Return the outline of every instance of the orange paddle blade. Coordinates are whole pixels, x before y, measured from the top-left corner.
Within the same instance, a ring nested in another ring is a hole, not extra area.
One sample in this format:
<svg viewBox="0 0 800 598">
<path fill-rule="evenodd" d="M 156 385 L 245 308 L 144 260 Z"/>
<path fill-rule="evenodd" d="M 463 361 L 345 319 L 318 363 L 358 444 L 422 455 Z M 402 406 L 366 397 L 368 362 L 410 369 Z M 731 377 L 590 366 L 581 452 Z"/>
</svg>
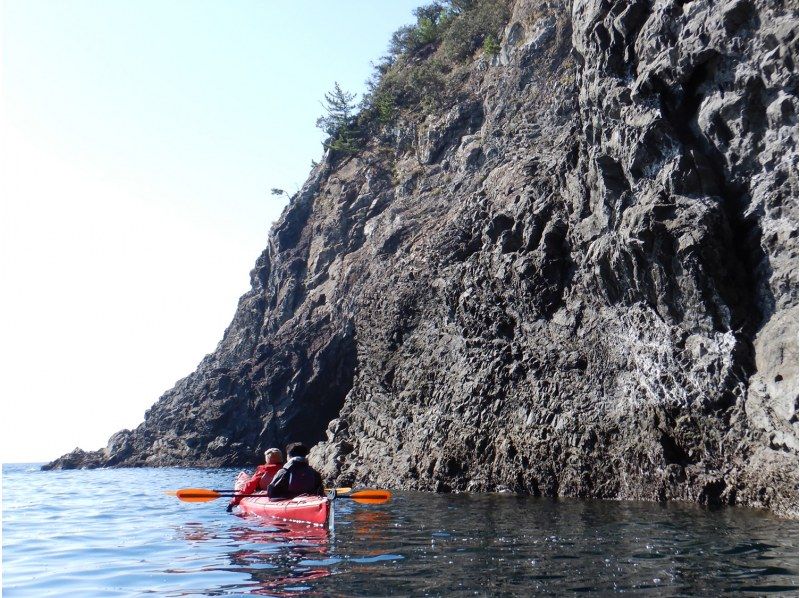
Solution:
<svg viewBox="0 0 800 598">
<path fill-rule="evenodd" d="M 352 492 L 342 497 L 355 500 L 357 502 L 364 504 L 378 504 L 383 503 L 391 499 L 391 491 L 380 489 L 365 489 Z"/>
<path fill-rule="evenodd" d="M 217 499 L 222 496 L 220 493 L 214 490 L 198 488 L 187 488 L 176 491 L 176 495 L 179 500 L 186 502 L 206 502 Z"/>
</svg>

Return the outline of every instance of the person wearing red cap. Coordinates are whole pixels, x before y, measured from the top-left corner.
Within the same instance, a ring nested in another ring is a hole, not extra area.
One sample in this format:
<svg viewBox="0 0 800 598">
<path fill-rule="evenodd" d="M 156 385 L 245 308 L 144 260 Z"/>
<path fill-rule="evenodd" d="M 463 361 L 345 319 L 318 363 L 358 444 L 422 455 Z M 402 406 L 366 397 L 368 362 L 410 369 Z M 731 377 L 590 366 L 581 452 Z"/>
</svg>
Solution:
<svg viewBox="0 0 800 598">
<path fill-rule="evenodd" d="M 275 475 L 280 471 L 284 461 L 280 449 L 275 448 L 271 448 L 264 452 L 265 460 L 265 464 L 258 466 L 251 477 L 232 500 L 231 500 L 226 509 L 229 513 L 237 505 L 245 495 L 249 495 L 260 490 L 262 491 L 267 490 Z"/>
</svg>

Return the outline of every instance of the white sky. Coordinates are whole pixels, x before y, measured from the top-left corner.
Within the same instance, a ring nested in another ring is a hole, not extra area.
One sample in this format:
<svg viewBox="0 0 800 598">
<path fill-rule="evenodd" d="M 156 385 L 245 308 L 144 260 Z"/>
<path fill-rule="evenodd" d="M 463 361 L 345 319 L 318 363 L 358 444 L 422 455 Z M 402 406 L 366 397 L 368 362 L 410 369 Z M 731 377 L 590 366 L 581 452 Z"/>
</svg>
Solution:
<svg viewBox="0 0 800 598">
<path fill-rule="evenodd" d="M 215 347 L 249 284 L 249 271 L 265 245 L 269 226 L 285 206 L 268 192 L 273 186 L 295 191 L 307 176 L 311 160 L 320 158 L 320 132 L 314 128 L 323 95 L 337 79 L 346 89 L 361 91 L 372 61 L 384 53 L 391 32 L 408 20 L 417 1 L 272 1 L 136 0 L 6 0 L 1 4 L 0 143 L 0 460 L 8 462 L 48 461 L 74 448 L 97 449 L 118 429 L 137 427 L 148 407 Z"/>
</svg>

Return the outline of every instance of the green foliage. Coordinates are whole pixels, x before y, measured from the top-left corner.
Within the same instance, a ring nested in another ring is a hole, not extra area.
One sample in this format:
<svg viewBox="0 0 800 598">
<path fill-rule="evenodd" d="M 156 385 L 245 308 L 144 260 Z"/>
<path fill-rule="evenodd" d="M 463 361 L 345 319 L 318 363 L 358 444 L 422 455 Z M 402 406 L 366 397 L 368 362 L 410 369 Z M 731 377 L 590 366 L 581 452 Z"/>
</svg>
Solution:
<svg viewBox="0 0 800 598">
<path fill-rule="evenodd" d="M 403 26 L 393 34 L 389 45 L 389 53 L 392 58 L 404 55 L 411 55 L 425 48 L 439 43 L 456 14 L 449 6 L 449 2 L 435 2 L 430 4 L 421 6 L 413 11 L 416 21 L 414 25 Z"/>
<path fill-rule="evenodd" d="M 488 34 L 484 39 L 483 46 L 483 50 L 487 55 L 494 56 L 498 55 L 501 49 L 499 42 L 493 34 Z"/>
<path fill-rule="evenodd" d="M 421 64 L 410 70 L 405 89 L 407 94 L 421 102 L 427 111 L 439 105 L 442 96 L 445 90 L 445 68 L 441 61 L 432 59 Z"/>
<path fill-rule="evenodd" d="M 431 59 L 411 66 L 403 65 L 399 68 L 390 69 L 382 79 L 378 87 L 375 97 L 390 97 L 395 107 L 405 105 L 421 105 L 426 112 L 438 105 L 444 94 L 447 68 L 440 60 Z"/>
<path fill-rule="evenodd" d="M 317 127 L 321 129 L 329 136 L 323 145 L 335 152 L 349 154 L 354 153 L 360 149 L 360 134 L 356 127 L 355 108 L 355 94 L 343 91 L 336 81 L 333 91 L 325 94 L 325 101 L 324 106 L 326 114 L 317 119 Z"/>
<path fill-rule="evenodd" d="M 405 54 L 412 54 L 432 44 L 443 45 L 445 57 L 453 61 L 461 61 L 470 56 L 481 44 L 488 35 L 495 35 L 495 41 L 500 30 L 508 20 L 510 13 L 508 0 L 440 0 L 415 9 L 413 13 L 417 20 L 416 24 L 400 28 L 393 36 L 389 47 L 390 55 L 395 57 Z"/>
<path fill-rule="evenodd" d="M 463 7 L 457 18 L 455 18 L 442 39 L 441 49 L 445 57 L 455 62 L 460 62 L 470 57 L 481 45 L 489 34 L 497 36 L 502 28 L 507 22 L 510 15 L 510 11 L 507 2 L 500 0 L 473 0 L 469 2 L 462 2 Z"/>
<path fill-rule="evenodd" d="M 354 131 L 348 129 L 341 131 L 335 136 L 328 139 L 324 144 L 325 147 L 331 150 L 336 154 L 353 154 L 357 152 L 361 149 L 361 141 L 360 134 Z"/>
<path fill-rule="evenodd" d="M 415 45 L 415 26 L 411 25 L 407 25 L 401 27 L 392 34 L 389 45 L 388 50 L 391 57 L 398 56 L 408 52 L 412 51 Z"/>
<path fill-rule="evenodd" d="M 475 0 L 449 0 L 447 4 L 452 12 L 456 14 L 460 14 L 472 8 L 476 4 Z"/>
<path fill-rule="evenodd" d="M 427 45 L 436 42 L 438 38 L 438 31 L 436 22 L 429 18 L 425 17 L 418 21 L 415 33 L 417 46 L 421 46 Z"/>
<path fill-rule="evenodd" d="M 325 145 L 337 152 L 352 153 L 361 148 L 363 134 L 376 126 L 392 123 L 405 108 L 413 108 L 424 114 L 452 102 L 460 79 L 467 76 L 466 63 L 481 46 L 486 54 L 494 56 L 500 52 L 499 37 L 510 16 L 509 0 L 436 0 L 414 10 L 416 23 L 399 28 L 392 36 L 386 56 L 375 65 L 359 113 L 355 114 L 352 95 L 342 91 L 337 84 L 332 92 L 325 97 L 327 114 L 319 119 L 317 125 L 330 135 Z"/>
<path fill-rule="evenodd" d="M 342 90 L 338 82 L 335 82 L 334 89 L 330 92 L 326 93 L 324 97 L 325 103 L 323 104 L 326 114 L 318 118 L 317 123 L 317 127 L 321 129 L 330 136 L 335 136 L 341 129 L 349 127 L 353 122 L 355 107 L 354 100 L 356 95 Z"/>
<path fill-rule="evenodd" d="M 382 124 L 388 124 L 394 121 L 396 117 L 397 110 L 394 96 L 387 90 L 384 90 L 379 92 L 375 95 L 374 104 L 378 120 Z"/>
<path fill-rule="evenodd" d="M 437 1 L 430 4 L 424 5 L 414 9 L 412 13 L 417 19 L 418 25 L 421 20 L 426 19 L 435 23 L 439 21 L 444 12 L 446 12 L 446 8 L 442 3 Z"/>
</svg>

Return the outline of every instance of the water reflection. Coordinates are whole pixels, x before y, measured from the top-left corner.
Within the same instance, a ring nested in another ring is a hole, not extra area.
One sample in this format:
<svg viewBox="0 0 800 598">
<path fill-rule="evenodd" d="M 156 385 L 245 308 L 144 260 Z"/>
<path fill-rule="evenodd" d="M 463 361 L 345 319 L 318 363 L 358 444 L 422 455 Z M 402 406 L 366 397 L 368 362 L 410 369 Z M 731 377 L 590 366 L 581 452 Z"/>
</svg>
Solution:
<svg viewBox="0 0 800 598">
<path fill-rule="evenodd" d="M 385 541 L 387 529 L 392 519 L 390 514 L 384 511 L 362 510 L 357 510 L 351 515 L 353 533 L 368 543 L 376 543 Z"/>
<path fill-rule="evenodd" d="M 178 536 L 187 542 L 191 543 L 208 541 L 211 537 L 211 536 L 202 523 L 196 522 L 187 522 L 184 526 L 176 530 Z"/>
<path fill-rule="evenodd" d="M 332 575 L 332 567 L 341 560 L 331 557 L 332 536 L 327 529 L 298 523 L 263 519 L 256 517 L 233 517 L 234 522 L 228 526 L 217 527 L 208 523 L 188 522 L 175 530 L 178 538 L 188 545 L 195 545 L 194 551 L 199 557 L 183 558 L 187 566 L 165 568 L 164 573 L 196 577 L 200 574 L 236 574 L 241 581 L 233 585 L 220 584 L 225 590 L 252 595 L 283 596 L 294 595 L 311 589 L 311 582 Z M 173 595 L 215 595 L 219 590 L 194 588 L 188 592 L 179 592 Z M 201 556 L 206 552 L 212 557 L 211 563 Z M 229 523 L 231 515 L 222 520 Z"/>
<path fill-rule="evenodd" d="M 275 596 L 296 595 L 298 591 L 311 590 L 310 582 L 331 575 L 331 568 L 323 566 L 308 566 L 308 562 L 329 562 L 331 536 L 327 529 L 297 523 L 260 520 L 256 518 L 248 518 L 249 527 L 240 526 L 231 528 L 231 538 L 239 548 L 229 554 L 230 562 L 240 570 L 248 572 L 257 586 L 249 590 L 249 594 Z"/>
<path fill-rule="evenodd" d="M 715 596 L 733 593 L 798 595 L 797 521 L 781 520 L 767 513 L 745 509 L 707 510 L 694 505 L 538 499 L 491 495 L 436 495 L 396 491 L 390 504 L 368 505 L 336 500 L 336 530 L 332 536 L 319 528 L 226 514 L 222 503 L 186 504 L 162 493 L 164 489 L 186 486 L 223 487 L 237 474 L 235 470 L 110 470 L 16 473 L 3 466 L 3 596 L 217 596 L 268 595 L 373 596 L 398 595 L 569 595 L 586 589 L 600 595 Z M 57 501 L 48 490 L 57 487 Z M 120 509 L 121 494 L 129 498 Z"/>
<path fill-rule="evenodd" d="M 214 571 L 240 574 L 241 583 L 217 586 L 241 594 L 281 596 L 304 594 L 352 594 L 356 595 L 477 593 L 481 595 L 535 593 L 549 595 L 587 591 L 605 594 L 628 593 L 639 595 L 710 595 L 734 591 L 796 591 L 797 567 L 786 555 L 796 551 L 796 539 L 776 536 L 778 521 L 764 514 L 745 510 L 707 511 L 693 505 L 654 505 L 650 503 L 554 500 L 492 496 L 445 496 L 397 493 L 391 505 L 365 506 L 345 503 L 337 506 L 335 534 L 314 526 L 248 517 L 220 517 L 208 525 L 186 524 L 181 533 L 185 542 L 212 544 L 224 559 Z"/>
</svg>

